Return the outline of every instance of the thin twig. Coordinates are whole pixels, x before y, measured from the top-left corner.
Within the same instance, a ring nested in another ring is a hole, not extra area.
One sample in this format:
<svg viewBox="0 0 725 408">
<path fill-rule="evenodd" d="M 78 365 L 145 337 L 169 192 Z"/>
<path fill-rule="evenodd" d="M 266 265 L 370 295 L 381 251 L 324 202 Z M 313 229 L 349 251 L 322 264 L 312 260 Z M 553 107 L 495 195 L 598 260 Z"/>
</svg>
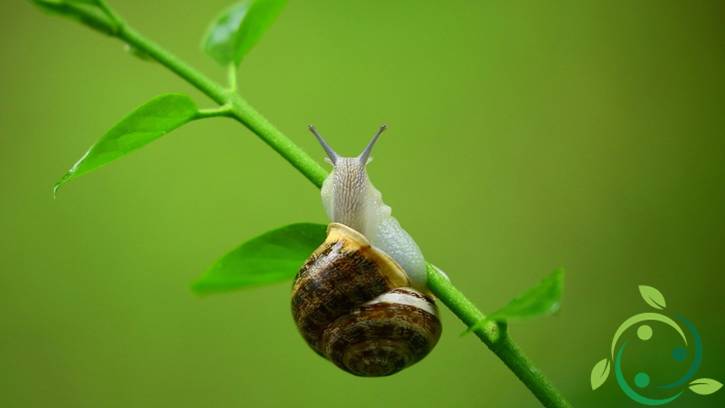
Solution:
<svg viewBox="0 0 725 408">
<path fill-rule="evenodd" d="M 223 105 L 216 108 L 202 109 L 198 110 L 194 118 L 195 120 L 216 117 L 232 117 L 232 109 L 231 105 Z"/>
<path fill-rule="evenodd" d="M 125 24 L 122 18 L 109 6 L 105 0 L 96 0 L 99 7 L 107 17 L 111 19 L 116 26 L 116 27 L 120 27 Z"/>
<path fill-rule="evenodd" d="M 237 87 L 238 89 L 237 80 L 237 72 L 238 68 L 235 64 L 231 63 L 227 66 L 227 70 L 228 84 L 230 93 L 237 93 Z"/>
</svg>

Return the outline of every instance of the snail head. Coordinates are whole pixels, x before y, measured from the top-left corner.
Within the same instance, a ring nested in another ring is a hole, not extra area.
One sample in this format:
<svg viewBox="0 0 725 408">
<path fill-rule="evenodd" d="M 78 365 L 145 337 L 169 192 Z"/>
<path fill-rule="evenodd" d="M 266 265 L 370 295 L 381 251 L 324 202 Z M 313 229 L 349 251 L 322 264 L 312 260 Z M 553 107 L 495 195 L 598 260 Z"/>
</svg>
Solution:
<svg viewBox="0 0 725 408">
<path fill-rule="evenodd" d="M 387 125 L 382 125 L 377 131 L 362 152 L 355 158 L 358 162 L 360 164 L 364 166 L 369 162 L 371 151 L 382 133 L 387 129 Z M 327 154 L 330 162 L 335 166 L 341 158 L 320 134 L 314 126 L 310 125 L 308 128 L 316 138 Z"/>
</svg>

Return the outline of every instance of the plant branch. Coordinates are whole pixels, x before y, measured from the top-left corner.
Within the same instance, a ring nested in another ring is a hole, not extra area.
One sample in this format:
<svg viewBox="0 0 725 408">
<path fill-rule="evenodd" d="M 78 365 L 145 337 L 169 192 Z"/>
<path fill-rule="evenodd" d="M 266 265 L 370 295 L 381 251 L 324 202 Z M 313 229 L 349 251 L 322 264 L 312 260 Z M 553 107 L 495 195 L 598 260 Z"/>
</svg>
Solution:
<svg viewBox="0 0 725 408">
<path fill-rule="evenodd" d="M 125 23 L 115 11 L 107 4 L 106 0 L 96 0 L 98 6 L 108 18 L 109 18 L 115 23 L 117 27 L 123 26 Z"/>
<path fill-rule="evenodd" d="M 115 30 L 108 34 L 116 37 L 155 60 L 185 80 L 219 104 L 220 108 L 199 111 L 197 118 L 205 117 L 226 116 L 232 117 L 253 132 L 319 188 L 327 175 L 327 171 L 265 118 L 236 92 L 236 71 L 228 73 L 229 84 L 232 90 L 219 84 L 127 25 L 103 0 L 99 0 L 99 5 L 107 16 L 115 25 Z M 520 350 L 509 337 L 504 323 L 488 322 L 472 331 L 504 362 L 544 406 L 558 408 L 571 407 L 566 400 Z M 469 300 L 434 266 L 429 265 L 428 274 L 430 289 L 451 311 L 470 328 L 486 316 Z M 82 18 L 98 18 L 95 16 L 90 17 L 82 10 L 73 10 Z M 94 20 L 98 25 L 104 22 Z"/>
<path fill-rule="evenodd" d="M 143 36 L 127 25 L 123 25 L 116 36 L 133 47 L 143 52 L 166 67 L 191 84 L 221 105 L 228 104 L 232 106 L 231 116 L 244 125 L 257 135 L 318 187 L 322 185 L 327 173 L 319 164 L 288 138 L 250 105 L 238 93 L 231 93 L 225 88 L 190 66 L 177 57 Z"/>
<path fill-rule="evenodd" d="M 493 321 L 485 321 L 485 315 L 468 299 L 451 282 L 439 269 L 432 264 L 428 264 L 428 285 L 432 292 L 461 320 L 484 342 L 530 390 L 545 407 L 572 407 L 564 397 L 533 363 L 522 352 L 509 336 L 506 323 L 501 323 Z"/>
<path fill-rule="evenodd" d="M 193 68 L 177 57 L 154 42 L 146 38 L 129 26 L 124 24 L 118 31 L 115 36 L 131 46 L 143 52 L 188 82 L 213 100 L 221 105 L 227 104 L 228 94 L 225 88 L 221 86 L 202 73 Z"/>
<path fill-rule="evenodd" d="M 216 108 L 202 109 L 198 110 L 194 118 L 195 120 L 216 117 L 221 117 L 223 116 L 228 117 L 232 116 L 232 109 L 231 105 L 223 105 Z"/>
</svg>

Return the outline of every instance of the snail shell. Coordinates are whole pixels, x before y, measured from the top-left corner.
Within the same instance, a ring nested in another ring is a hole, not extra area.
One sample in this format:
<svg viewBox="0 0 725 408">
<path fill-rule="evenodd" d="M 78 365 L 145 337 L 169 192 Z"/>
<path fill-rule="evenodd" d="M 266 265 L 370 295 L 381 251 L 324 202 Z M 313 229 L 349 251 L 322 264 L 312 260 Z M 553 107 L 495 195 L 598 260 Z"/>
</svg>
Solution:
<svg viewBox="0 0 725 408">
<path fill-rule="evenodd" d="M 441 333 L 441 326 L 435 303 L 429 296 L 409 287 L 410 283 L 406 274 L 397 262 L 380 250 L 372 246 L 362 234 L 342 224 L 330 223 L 326 240 L 311 256 L 298 273 L 292 289 L 292 314 L 299 331 L 312 349 L 344 370 L 359 376 L 384 376 L 393 374 L 421 360 L 436 345 Z"/>
</svg>

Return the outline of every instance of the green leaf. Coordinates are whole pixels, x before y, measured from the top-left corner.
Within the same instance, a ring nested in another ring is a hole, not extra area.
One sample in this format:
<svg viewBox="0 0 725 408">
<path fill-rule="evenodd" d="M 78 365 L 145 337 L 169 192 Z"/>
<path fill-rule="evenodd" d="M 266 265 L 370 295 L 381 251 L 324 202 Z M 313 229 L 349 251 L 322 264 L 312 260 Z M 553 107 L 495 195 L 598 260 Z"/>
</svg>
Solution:
<svg viewBox="0 0 725 408">
<path fill-rule="evenodd" d="M 109 17 L 96 7 L 97 0 L 68 0 L 64 1 L 58 0 L 29 0 L 34 4 L 43 10 L 50 13 L 60 15 L 77 20 L 79 22 L 89 27 L 105 34 L 112 35 L 116 32 L 117 26 Z"/>
<path fill-rule="evenodd" d="M 199 294 L 226 291 L 256 285 L 273 283 L 292 279 L 313 251 L 324 241 L 326 234 L 326 226 L 320 224 L 300 223 L 286 226 L 263 234 L 244 243 L 218 260 L 203 277 L 193 284 L 192 289 Z"/>
<path fill-rule="evenodd" d="M 605 383 L 610 373 L 610 368 L 609 359 L 605 358 L 596 363 L 591 372 L 590 378 L 591 386 L 592 390 L 595 390 Z"/>
<path fill-rule="evenodd" d="M 460 335 L 465 335 L 484 326 L 487 322 L 494 321 L 502 321 L 523 319 L 538 316 L 554 314 L 559 308 L 564 285 L 564 271 L 561 269 L 557 269 L 543 280 L 536 286 L 530 289 L 520 296 L 513 299 L 505 306 L 472 325 Z"/>
<path fill-rule="evenodd" d="M 259 40 L 264 32 L 272 23 L 284 6 L 286 0 L 245 0 L 235 4 L 221 14 L 212 24 L 205 35 L 202 45 L 205 52 L 223 66 L 227 66 L 232 63 L 239 65 L 242 59 Z"/>
<path fill-rule="evenodd" d="M 71 180 L 106 164 L 135 150 L 155 140 L 178 127 L 194 119 L 197 113 L 197 108 L 193 101 L 187 96 L 178 94 L 166 94 L 155 98 L 138 108 L 115 125 L 88 150 L 56 184 L 54 188 L 54 193 L 64 184 Z"/>
<path fill-rule="evenodd" d="M 487 319 L 496 321 L 507 320 L 522 319 L 542 315 L 548 315 L 554 313 L 559 309 L 561 296 L 563 291 L 564 281 L 564 270 L 558 269 L 544 279 L 536 286 L 530 289 L 520 296 L 514 299 L 502 308 L 490 315 Z"/>
<path fill-rule="evenodd" d="M 691 381 L 689 385 L 690 390 L 697 394 L 703 395 L 707 395 L 712 394 L 718 391 L 723 385 L 723 384 L 713 379 L 707 378 L 702 378 Z"/>
<path fill-rule="evenodd" d="M 665 308 L 666 304 L 665 299 L 662 293 L 653 287 L 644 285 L 640 285 L 639 288 L 640 294 L 647 304 L 656 309 L 661 310 Z"/>
</svg>

